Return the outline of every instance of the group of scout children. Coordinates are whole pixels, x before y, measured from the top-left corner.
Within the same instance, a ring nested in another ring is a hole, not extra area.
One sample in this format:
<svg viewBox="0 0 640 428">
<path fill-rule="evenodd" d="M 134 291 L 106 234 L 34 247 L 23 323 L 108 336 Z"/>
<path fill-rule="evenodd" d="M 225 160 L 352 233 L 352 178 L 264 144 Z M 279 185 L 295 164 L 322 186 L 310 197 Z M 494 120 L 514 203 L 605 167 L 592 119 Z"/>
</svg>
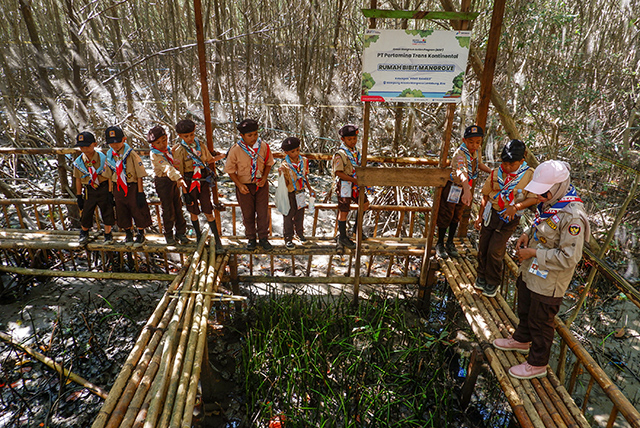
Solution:
<svg viewBox="0 0 640 428">
<path fill-rule="evenodd" d="M 81 213 L 80 245 L 87 244 L 96 206 L 100 208 L 105 228 L 105 243 L 113 243 L 111 228 L 115 223 L 114 204 L 119 228 L 126 231 L 126 244 L 142 245 L 145 241 L 144 228 L 151 226 L 151 217 L 142 185 L 142 178 L 147 175 L 140 158 L 128 145 L 122 129 L 114 125 L 106 130 L 105 138 L 110 147 L 106 156 L 96 150 L 95 136 L 88 132 L 79 133 L 76 146 L 81 148 L 82 154 L 74 162 L 78 203 Z M 222 245 L 213 213 L 209 181 L 213 176 L 213 164 L 226 155 L 220 154 L 213 155 L 195 137 L 195 122 L 183 119 L 175 126 L 180 141 L 173 149 L 169 147 L 167 134 L 162 127 L 156 126 L 148 132 L 147 139 L 151 146 L 150 154 L 155 176 L 154 181 L 157 193 L 161 201 L 165 238 L 168 245 L 187 244 L 186 223 L 182 213 L 183 201 L 191 217 L 192 226 L 199 240 L 201 234 L 197 215 L 204 212 L 219 249 Z M 269 173 L 275 162 L 269 146 L 258 137 L 258 122 L 246 118 L 236 126 L 241 138 L 228 150 L 225 170 L 236 185 L 236 196 L 241 209 L 249 250 L 255 250 L 259 244 L 265 251 L 273 248 L 268 239 Z M 295 248 L 293 242 L 294 232 L 301 244 L 305 242 L 303 219 L 307 202 L 306 190 L 315 197 L 308 178 L 309 166 L 308 159 L 300 155 L 300 139 L 293 137 L 283 140 L 281 148 L 286 155 L 279 169 L 286 182 L 291 209 L 284 219 L 284 236 L 286 248 Z M 354 249 L 355 245 L 347 236 L 346 219 L 352 202 L 357 202 L 359 188 L 354 168 L 360 165 L 360 152 L 356 149 L 358 128 L 352 125 L 347 125 L 338 130 L 342 144 L 334 156 L 333 167 L 338 193 L 338 245 Z M 138 230 L 134 241 L 133 219 Z M 365 195 L 365 210 L 369 206 Z"/>
<path fill-rule="evenodd" d="M 501 165 L 492 170 L 483 163 L 480 149 L 484 133 L 481 127 L 474 125 L 466 128 L 461 146 L 455 151 L 451 161 L 452 171 L 449 180 L 443 190 L 438 213 L 438 240 L 436 246 L 436 253 L 439 258 L 458 257 L 453 240 L 465 206 L 471 206 L 473 182 L 478 176 L 478 170 L 490 173 L 481 190 L 483 196 L 478 217 L 474 223 L 475 228 L 480 231 L 478 257 L 477 278 L 474 286 L 488 297 L 494 297 L 497 293 L 502 276 L 503 263 L 507 242 L 518 226 L 523 210 L 536 204 L 538 200 L 536 195 L 524 189 L 532 179 L 534 170 L 525 161 L 526 146 L 519 140 L 512 140 L 505 145 L 501 154 Z M 446 245 L 444 240 L 448 229 L 448 239 Z"/>
<path fill-rule="evenodd" d="M 152 222 L 142 180 L 147 174 L 139 156 L 128 144 L 121 128 L 113 126 L 105 130 L 105 139 L 110 148 L 105 155 L 97 151 L 95 137 L 89 132 L 81 132 L 76 139 L 76 145 L 83 153 L 74 160 L 74 173 L 78 206 L 81 211 L 81 227 L 79 243 L 84 246 L 89 240 L 89 230 L 92 226 L 95 208 L 99 206 L 105 227 L 105 244 L 113 243 L 111 228 L 114 224 L 114 205 L 118 227 L 126 233 L 125 244 L 140 246 L 145 242 L 145 228 L 150 227 Z M 216 247 L 222 247 L 212 210 L 209 183 L 213 163 L 225 154 L 214 156 L 194 138 L 195 123 L 190 120 L 182 120 L 175 126 L 180 140 L 174 151 L 168 145 L 168 136 L 161 126 L 153 127 L 146 136 L 151 146 L 151 159 L 155 175 L 154 182 L 161 204 L 166 243 L 170 245 L 185 245 L 190 242 L 186 235 L 186 223 L 182 211 L 183 200 L 191 216 L 192 224 L 198 240 L 201 235 L 197 214 L 204 212 L 215 238 Z M 134 239 L 134 221 L 137 232 Z"/>
</svg>

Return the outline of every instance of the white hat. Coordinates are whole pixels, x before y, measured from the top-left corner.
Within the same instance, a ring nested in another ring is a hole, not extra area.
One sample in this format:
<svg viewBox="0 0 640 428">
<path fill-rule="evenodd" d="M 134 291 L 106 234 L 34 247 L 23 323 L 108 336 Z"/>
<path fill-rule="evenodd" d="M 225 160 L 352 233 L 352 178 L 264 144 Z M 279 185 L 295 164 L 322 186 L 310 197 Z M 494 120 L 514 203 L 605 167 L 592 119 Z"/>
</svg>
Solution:
<svg viewBox="0 0 640 428">
<path fill-rule="evenodd" d="M 540 195 L 546 193 L 555 183 L 562 183 L 570 177 L 570 172 L 568 166 L 565 162 L 556 160 L 551 160 L 541 163 L 535 170 L 532 179 L 525 188 L 526 191 Z"/>
</svg>

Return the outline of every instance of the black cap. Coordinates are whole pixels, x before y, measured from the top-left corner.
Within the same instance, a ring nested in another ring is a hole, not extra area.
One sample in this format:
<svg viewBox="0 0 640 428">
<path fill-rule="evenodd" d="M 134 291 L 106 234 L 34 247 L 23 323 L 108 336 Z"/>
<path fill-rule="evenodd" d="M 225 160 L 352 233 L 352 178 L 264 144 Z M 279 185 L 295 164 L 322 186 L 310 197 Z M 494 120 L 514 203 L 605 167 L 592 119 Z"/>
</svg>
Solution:
<svg viewBox="0 0 640 428">
<path fill-rule="evenodd" d="M 301 143 L 299 139 L 295 137 L 288 137 L 282 142 L 281 149 L 284 151 L 289 151 L 299 147 Z"/>
<path fill-rule="evenodd" d="M 149 130 L 149 131 L 147 135 L 147 140 L 149 143 L 153 143 L 161 137 L 166 135 L 166 133 L 163 127 L 161 126 L 156 126 Z"/>
<path fill-rule="evenodd" d="M 338 134 L 342 137 L 357 136 L 358 132 L 358 127 L 354 125 L 350 124 L 348 124 L 339 129 Z"/>
<path fill-rule="evenodd" d="M 185 119 L 180 121 L 176 124 L 176 125 L 175 129 L 178 134 L 185 134 L 190 133 L 194 131 L 196 126 L 194 122 L 190 119 Z"/>
<path fill-rule="evenodd" d="M 484 132 L 482 128 L 481 127 L 476 125 L 473 125 L 466 128 L 464 134 L 464 138 L 477 137 L 484 137 Z"/>
<path fill-rule="evenodd" d="M 244 119 L 244 120 L 240 122 L 237 126 L 237 128 L 240 133 L 241 134 L 245 134 L 257 131 L 259 129 L 259 125 L 258 122 L 252 119 Z"/>
<path fill-rule="evenodd" d="M 111 126 L 106 129 L 105 133 L 105 137 L 107 144 L 109 144 L 118 143 L 122 141 L 124 137 L 124 134 L 121 128 L 117 126 Z"/>
<path fill-rule="evenodd" d="M 513 139 L 504 146 L 501 154 L 501 158 L 503 162 L 515 162 L 524 159 L 526 148 L 525 144 L 521 140 Z"/>
<path fill-rule="evenodd" d="M 96 141 L 94 135 L 90 132 L 85 131 L 78 134 L 76 138 L 76 142 L 75 147 L 88 147 Z"/>
</svg>

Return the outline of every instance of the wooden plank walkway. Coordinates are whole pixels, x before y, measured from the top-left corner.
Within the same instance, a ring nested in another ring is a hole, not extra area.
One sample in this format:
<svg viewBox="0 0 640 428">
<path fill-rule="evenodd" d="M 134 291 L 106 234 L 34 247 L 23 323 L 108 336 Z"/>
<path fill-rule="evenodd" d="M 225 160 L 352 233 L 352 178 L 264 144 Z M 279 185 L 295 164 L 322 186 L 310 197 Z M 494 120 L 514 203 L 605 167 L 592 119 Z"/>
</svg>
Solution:
<svg viewBox="0 0 640 428">
<path fill-rule="evenodd" d="M 440 269 L 444 274 L 449 285 L 460 304 L 466 319 L 476 335 L 480 347 L 516 416 L 522 427 L 587 427 L 591 426 L 550 366 L 547 367 L 547 377 L 529 380 L 521 380 L 511 377 L 508 373 L 509 367 L 525 362 L 525 356 L 519 353 L 502 351 L 494 348 L 492 344 L 494 339 L 510 336 L 515 330 L 518 320 L 510 306 L 499 292 L 495 298 L 487 298 L 478 290 L 473 287 L 476 277 L 476 267 L 475 250 L 466 239 L 456 244 L 462 257 L 439 260 Z M 625 417 L 632 427 L 640 427 L 640 415 L 611 381 L 599 366 L 591 364 L 592 375 L 615 405 L 608 426 L 612 426 L 619 409 L 625 409 Z M 574 337 L 558 317 L 556 330 L 565 340 L 573 338 L 572 349 L 576 355 L 588 356 L 587 352 Z M 508 264 L 514 262 L 509 259 Z"/>
</svg>

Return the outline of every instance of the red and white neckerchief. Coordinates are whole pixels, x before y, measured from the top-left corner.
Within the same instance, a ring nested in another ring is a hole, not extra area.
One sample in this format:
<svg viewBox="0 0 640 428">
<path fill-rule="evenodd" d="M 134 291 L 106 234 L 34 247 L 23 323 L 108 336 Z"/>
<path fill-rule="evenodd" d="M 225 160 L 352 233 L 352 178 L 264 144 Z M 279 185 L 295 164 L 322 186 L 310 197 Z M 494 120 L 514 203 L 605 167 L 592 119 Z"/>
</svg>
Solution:
<svg viewBox="0 0 640 428">
<path fill-rule="evenodd" d="M 92 188 L 97 189 L 99 186 L 99 182 L 98 175 L 97 171 L 93 166 L 90 159 L 88 160 L 89 164 L 85 163 L 86 168 L 87 166 L 87 171 L 89 175 L 89 183 L 88 183 Z"/>
<path fill-rule="evenodd" d="M 128 188 L 127 184 L 126 175 L 124 169 L 124 163 L 122 157 L 116 152 L 112 150 L 112 155 L 115 161 L 116 166 L 117 184 L 117 189 L 122 189 L 126 197 L 128 192 Z"/>
<path fill-rule="evenodd" d="M 189 190 L 189 192 L 196 188 L 199 192 L 201 189 L 201 184 L 200 179 L 202 178 L 201 169 L 200 167 L 194 164 L 194 168 L 192 177 L 192 181 Z"/>
</svg>

